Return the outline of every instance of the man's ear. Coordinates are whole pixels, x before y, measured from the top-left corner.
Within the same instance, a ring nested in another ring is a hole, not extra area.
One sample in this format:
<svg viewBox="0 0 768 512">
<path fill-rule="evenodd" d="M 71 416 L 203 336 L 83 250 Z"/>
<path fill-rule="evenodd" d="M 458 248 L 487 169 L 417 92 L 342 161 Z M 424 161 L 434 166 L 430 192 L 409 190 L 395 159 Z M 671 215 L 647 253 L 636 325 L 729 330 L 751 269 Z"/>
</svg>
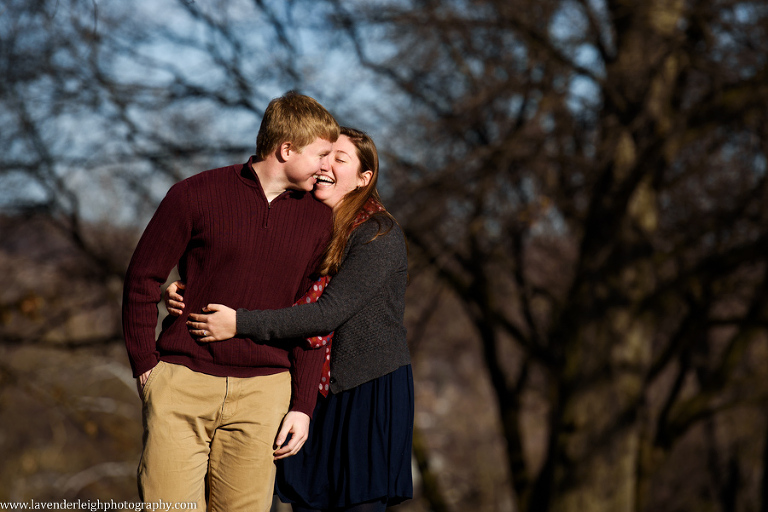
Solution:
<svg viewBox="0 0 768 512">
<path fill-rule="evenodd" d="M 371 179 L 373 174 L 371 170 L 367 170 L 367 171 L 362 172 L 360 176 L 358 178 L 358 187 L 364 187 L 368 185 Z"/>
<path fill-rule="evenodd" d="M 286 141 L 281 144 L 278 149 L 280 158 L 284 161 L 289 159 L 292 153 L 295 152 L 293 145 L 290 141 Z"/>
</svg>

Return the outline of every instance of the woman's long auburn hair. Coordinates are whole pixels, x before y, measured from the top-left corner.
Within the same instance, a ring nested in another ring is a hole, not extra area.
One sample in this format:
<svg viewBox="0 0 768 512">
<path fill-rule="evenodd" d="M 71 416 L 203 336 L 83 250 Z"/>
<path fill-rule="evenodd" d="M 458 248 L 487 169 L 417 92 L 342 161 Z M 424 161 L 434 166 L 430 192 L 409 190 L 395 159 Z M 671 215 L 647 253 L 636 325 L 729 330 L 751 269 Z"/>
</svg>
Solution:
<svg viewBox="0 0 768 512">
<path fill-rule="evenodd" d="M 365 133 L 356 129 L 342 126 L 339 134 L 348 137 L 355 146 L 360 165 L 358 176 L 369 170 L 373 172 L 371 178 L 366 186 L 356 188 L 345 195 L 334 210 L 332 238 L 324 254 L 318 270 L 319 275 L 335 275 L 338 271 L 344 257 L 344 252 L 358 213 L 371 197 L 381 205 L 380 197 L 376 188 L 379 172 L 378 152 L 372 139 Z M 396 221 L 389 212 L 385 209 L 370 216 L 379 223 L 379 231 L 370 241 L 388 232 Z M 392 222 L 382 222 L 385 218 Z M 388 226 L 385 230 L 384 223 Z"/>
</svg>

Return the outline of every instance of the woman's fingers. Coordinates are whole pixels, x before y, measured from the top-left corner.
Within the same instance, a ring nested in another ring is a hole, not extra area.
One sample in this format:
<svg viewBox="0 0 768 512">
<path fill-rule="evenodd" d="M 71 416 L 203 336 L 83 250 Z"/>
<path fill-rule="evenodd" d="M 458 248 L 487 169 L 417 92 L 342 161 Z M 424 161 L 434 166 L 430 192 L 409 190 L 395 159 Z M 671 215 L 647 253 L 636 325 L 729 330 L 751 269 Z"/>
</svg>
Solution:
<svg viewBox="0 0 768 512">
<path fill-rule="evenodd" d="M 198 341 L 207 343 L 216 341 L 220 341 L 213 336 L 211 332 L 205 329 L 191 328 L 190 326 L 189 330 L 190 334 L 198 338 Z"/>
<path fill-rule="evenodd" d="M 172 300 L 169 299 L 166 306 L 169 313 L 174 316 L 181 316 L 183 309 L 183 303 Z"/>
<path fill-rule="evenodd" d="M 217 304 L 208 304 L 205 309 L 210 312 L 206 314 L 193 313 L 189 315 L 186 325 L 192 334 L 196 336 L 203 336 L 200 340 L 205 342 L 214 341 L 221 341 L 229 339 L 236 335 L 236 310 Z"/>
</svg>

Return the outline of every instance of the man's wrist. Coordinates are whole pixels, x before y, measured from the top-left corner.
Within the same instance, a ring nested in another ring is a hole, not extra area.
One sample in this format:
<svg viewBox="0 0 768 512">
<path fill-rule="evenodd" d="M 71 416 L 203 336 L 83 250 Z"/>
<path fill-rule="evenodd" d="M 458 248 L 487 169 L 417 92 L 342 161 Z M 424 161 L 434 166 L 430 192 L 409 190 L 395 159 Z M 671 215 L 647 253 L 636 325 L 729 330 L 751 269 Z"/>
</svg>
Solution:
<svg viewBox="0 0 768 512">
<path fill-rule="evenodd" d="M 292 405 L 289 412 L 298 412 L 302 413 L 306 415 L 311 419 L 312 419 L 314 407 L 315 404 L 310 404 L 306 402 L 299 402 Z"/>
</svg>

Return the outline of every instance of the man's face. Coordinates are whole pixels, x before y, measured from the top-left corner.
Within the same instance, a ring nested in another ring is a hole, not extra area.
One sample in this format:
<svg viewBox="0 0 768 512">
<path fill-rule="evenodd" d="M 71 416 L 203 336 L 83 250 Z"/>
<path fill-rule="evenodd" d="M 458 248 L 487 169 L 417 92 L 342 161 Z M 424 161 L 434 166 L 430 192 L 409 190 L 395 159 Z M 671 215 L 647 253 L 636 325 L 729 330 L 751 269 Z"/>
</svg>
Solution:
<svg viewBox="0 0 768 512">
<path fill-rule="evenodd" d="M 312 191 L 315 181 L 315 176 L 322 171 L 326 171 L 330 170 L 330 156 L 333 146 L 331 142 L 324 139 L 318 138 L 313 142 L 306 146 L 299 151 L 295 149 L 289 149 L 287 154 L 285 170 L 287 179 L 290 184 L 289 188 L 307 191 Z"/>
</svg>

